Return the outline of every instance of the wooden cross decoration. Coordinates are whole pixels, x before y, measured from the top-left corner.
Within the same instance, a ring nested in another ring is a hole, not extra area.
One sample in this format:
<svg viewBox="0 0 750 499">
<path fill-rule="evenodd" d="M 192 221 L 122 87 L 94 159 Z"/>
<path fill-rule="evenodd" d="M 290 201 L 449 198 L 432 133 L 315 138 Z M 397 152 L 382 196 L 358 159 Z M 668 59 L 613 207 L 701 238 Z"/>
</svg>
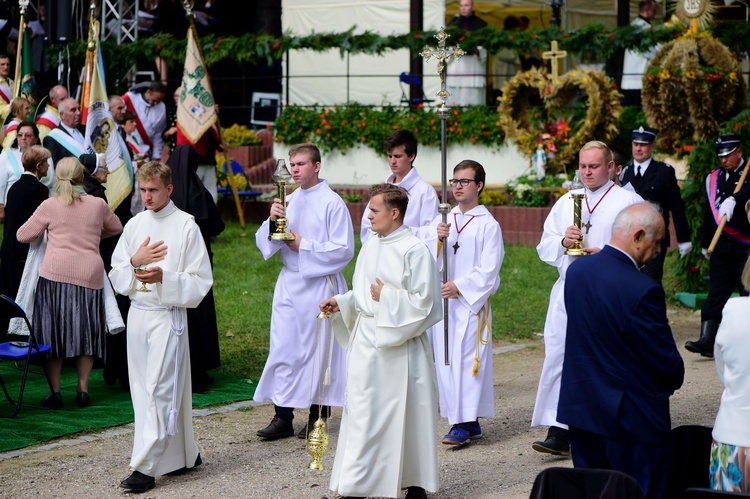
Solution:
<svg viewBox="0 0 750 499">
<path fill-rule="evenodd" d="M 547 60 L 551 60 L 551 67 L 552 77 L 554 81 L 558 78 L 559 74 L 558 60 L 563 59 L 567 56 L 567 51 L 563 50 L 558 50 L 558 43 L 555 39 L 551 43 L 551 50 L 543 52 L 542 55 L 543 59 Z"/>
<path fill-rule="evenodd" d="M 438 40 L 438 48 L 434 49 L 426 45 L 420 54 L 427 62 L 433 57 L 437 58 L 438 64 L 437 71 L 441 81 L 441 89 L 437 94 L 441 99 L 444 105 L 449 94 L 446 89 L 445 79 L 447 64 L 462 57 L 466 53 L 457 45 L 454 47 L 446 47 L 446 39 L 450 36 L 445 32 L 445 28 L 443 26 L 435 36 Z"/>
</svg>

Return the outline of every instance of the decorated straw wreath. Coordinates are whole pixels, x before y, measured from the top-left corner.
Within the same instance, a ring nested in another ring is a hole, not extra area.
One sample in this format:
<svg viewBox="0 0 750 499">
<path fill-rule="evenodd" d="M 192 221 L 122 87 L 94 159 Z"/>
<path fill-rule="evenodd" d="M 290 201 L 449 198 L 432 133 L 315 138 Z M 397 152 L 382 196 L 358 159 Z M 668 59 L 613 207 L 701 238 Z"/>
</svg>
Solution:
<svg viewBox="0 0 750 499">
<path fill-rule="evenodd" d="M 688 137 L 698 141 L 708 141 L 717 135 L 720 124 L 738 113 L 744 106 L 745 84 L 737 61 L 729 50 L 707 32 L 693 33 L 688 32 L 684 37 L 666 44 L 650 62 L 643 84 L 642 97 L 644 110 L 648 123 L 660 130 L 660 141 L 676 141 Z"/>
<path fill-rule="evenodd" d="M 620 102 L 621 96 L 615 86 L 603 72 L 591 70 L 573 70 L 554 79 L 545 71 L 534 69 L 517 74 L 503 89 L 503 95 L 499 98 L 501 115 L 500 126 L 508 137 L 516 141 L 520 150 L 531 157 L 541 144 L 548 158 L 548 166 L 554 168 L 554 173 L 567 170 L 567 166 L 573 162 L 577 152 L 587 141 L 594 140 L 610 141 L 617 133 L 619 116 L 622 110 Z M 543 101 L 544 109 L 533 108 L 532 100 Z"/>
</svg>

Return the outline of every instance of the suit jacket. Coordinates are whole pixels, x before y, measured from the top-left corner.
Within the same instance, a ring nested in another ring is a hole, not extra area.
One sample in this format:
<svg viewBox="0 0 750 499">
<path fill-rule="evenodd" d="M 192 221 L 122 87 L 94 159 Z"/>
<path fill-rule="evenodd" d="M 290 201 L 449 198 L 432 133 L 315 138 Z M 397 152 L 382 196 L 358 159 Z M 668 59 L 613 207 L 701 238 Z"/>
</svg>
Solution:
<svg viewBox="0 0 750 499">
<path fill-rule="evenodd" d="M 746 163 L 744 161 L 727 179 L 724 171 L 720 171 L 717 179 L 715 200 L 717 209 L 721 202 L 732 195 L 736 201 L 735 209 L 731 220 L 725 225 L 745 238 L 750 240 L 750 223 L 744 213 L 745 204 L 750 200 L 750 174 L 745 180 L 744 184 L 736 194 L 734 192 Z M 710 193 L 712 171 L 706 179 L 706 190 L 708 198 L 704 211 L 704 220 L 702 230 L 701 248 L 708 248 L 717 229 L 718 225 L 712 211 Z M 746 252 L 748 248 L 748 244 L 730 236 L 725 229 L 717 243 L 714 253 L 736 254 Z"/>
<path fill-rule="evenodd" d="M 568 316 L 567 331 L 557 418 L 562 423 L 612 439 L 624 439 L 654 445 L 664 444 L 669 437 L 671 426 L 668 397 L 683 384 L 684 366 L 668 324 L 664 290 L 656 281 L 639 271 L 627 255 L 607 244 L 600 253 L 580 258 L 571 264 L 566 274 L 565 301 Z"/>
<path fill-rule="evenodd" d="M 663 249 L 667 248 L 670 243 L 669 224 L 671 212 L 678 242 L 687 242 L 691 240 L 691 235 L 679 186 L 672 166 L 662 162 L 657 161 L 652 158 L 648 168 L 639 182 L 636 178 L 634 165 L 632 161 L 623 173 L 622 184 L 631 183 L 635 190 L 645 200 L 655 203 L 661 208 L 667 230 L 663 243 Z"/>
<path fill-rule="evenodd" d="M 3 230 L 3 241 L 0 247 L 0 257 L 13 259 L 25 260 L 30 244 L 17 242 L 16 231 L 27 221 L 42 202 L 49 197 L 49 189 L 33 175 L 22 174 L 19 180 L 12 185 L 7 196 L 6 217 Z"/>
<path fill-rule="evenodd" d="M 43 146 L 50 151 L 55 167 L 61 158 L 74 156 L 69 150 L 55 140 L 53 136 L 48 135 L 43 138 Z M 86 173 L 90 175 L 94 172 L 97 166 L 97 154 L 84 153 L 78 157 L 79 161 L 83 164 Z M 85 136 L 85 125 L 78 125 L 77 128 L 80 133 Z M 71 134 L 61 125 L 57 128 L 68 135 Z"/>
</svg>

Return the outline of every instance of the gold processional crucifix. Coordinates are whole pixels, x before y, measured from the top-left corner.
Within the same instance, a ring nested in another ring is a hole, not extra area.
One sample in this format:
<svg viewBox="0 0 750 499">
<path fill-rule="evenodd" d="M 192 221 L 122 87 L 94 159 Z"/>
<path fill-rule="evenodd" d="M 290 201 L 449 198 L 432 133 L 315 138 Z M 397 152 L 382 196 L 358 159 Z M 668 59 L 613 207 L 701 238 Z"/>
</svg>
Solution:
<svg viewBox="0 0 750 499">
<path fill-rule="evenodd" d="M 558 60 L 563 59 L 567 56 L 567 51 L 563 50 L 558 50 L 558 43 L 555 39 L 551 43 L 551 50 L 543 52 L 542 55 L 543 59 L 551 61 L 551 71 L 553 82 L 557 80 L 559 73 L 558 74 L 559 69 Z"/>
<path fill-rule="evenodd" d="M 426 45 L 420 55 L 428 62 L 433 56 L 438 62 L 437 70 L 441 83 L 441 89 L 437 94 L 441 99 L 443 105 L 445 105 L 449 93 L 447 92 L 445 80 L 447 64 L 462 57 L 466 53 L 458 45 L 446 48 L 446 40 L 449 36 L 445 31 L 443 26 L 435 36 L 438 40 L 438 47 L 436 50 Z"/>
<path fill-rule="evenodd" d="M 465 52 L 458 46 L 446 48 L 446 40 L 449 35 L 445 32 L 445 28 L 441 27 L 440 31 L 435 36 L 438 40 L 438 46 L 436 50 L 426 45 L 420 55 L 428 62 L 433 56 L 438 62 L 437 71 L 440 78 L 441 90 L 436 94 L 441 98 L 441 103 L 437 108 L 436 113 L 441 122 L 441 159 L 442 193 L 441 202 L 438 207 L 438 211 L 442 216 L 442 222 L 447 224 L 447 215 L 451 210 L 451 206 L 447 201 L 447 120 L 451 112 L 446 102 L 449 94 L 446 88 L 446 72 L 447 64 L 463 56 Z M 445 365 L 450 365 L 449 356 L 449 332 L 448 301 L 445 297 L 443 301 L 444 309 L 444 359 Z M 448 282 L 448 268 L 447 251 L 442 251 L 443 265 L 443 282 Z M 455 244 L 454 253 L 459 247 Z"/>
</svg>

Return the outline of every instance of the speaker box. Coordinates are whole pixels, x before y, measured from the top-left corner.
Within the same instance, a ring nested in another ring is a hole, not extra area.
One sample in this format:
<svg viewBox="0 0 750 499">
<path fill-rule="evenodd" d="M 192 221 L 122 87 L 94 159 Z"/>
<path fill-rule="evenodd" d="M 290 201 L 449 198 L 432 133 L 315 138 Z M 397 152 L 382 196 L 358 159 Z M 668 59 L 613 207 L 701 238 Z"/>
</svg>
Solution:
<svg viewBox="0 0 750 499">
<path fill-rule="evenodd" d="M 45 28 L 48 40 L 55 43 L 66 43 L 72 41 L 73 31 L 73 0 L 45 0 L 46 15 Z"/>
</svg>

